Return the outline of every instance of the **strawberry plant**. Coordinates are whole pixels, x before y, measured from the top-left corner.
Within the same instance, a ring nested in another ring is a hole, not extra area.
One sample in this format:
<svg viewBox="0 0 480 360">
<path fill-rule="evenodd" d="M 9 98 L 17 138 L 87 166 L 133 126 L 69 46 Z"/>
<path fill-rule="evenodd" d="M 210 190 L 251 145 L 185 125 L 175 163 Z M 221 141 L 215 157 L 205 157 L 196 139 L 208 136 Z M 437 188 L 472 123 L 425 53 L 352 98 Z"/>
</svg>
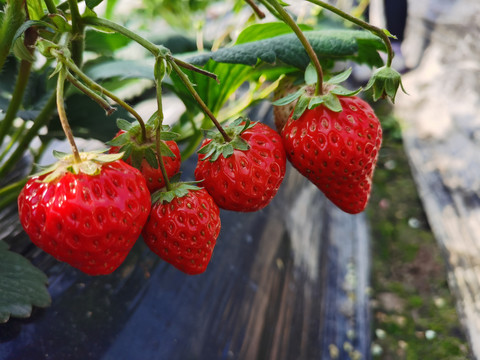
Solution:
<svg viewBox="0 0 480 360">
<path fill-rule="evenodd" d="M 90 275 L 109 274 L 120 266 L 141 233 L 148 247 L 161 258 L 187 274 L 206 272 L 217 238 L 221 241 L 219 208 L 242 212 L 257 211 L 269 205 L 282 183 L 288 161 L 311 181 L 339 208 L 350 213 L 359 213 L 366 208 L 381 140 L 381 126 L 368 104 L 360 98 L 360 90 L 351 91 L 343 87 L 351 72 L 337 71 L 347 62 L 377 67 L 365 89 L 376 100 L 385 96 L 393 100 L 401 83 L 399 74 L 391 68 L 393 54 L 388 31 L 374 27 L 319 0 L 306 0 L 312 5 L 329 11 L 364 29 L 322 27 L 320 20 L 313 25 L 299 24 L 287 11 L 288 5 L 276 0 L 235 1 L 235 10 L 251 14 L 238 32 L 207 42 L 191 42 L 179 51 L 178 42 L 123 25 L 114 15 L 115 2 L 96 0 L 59 2 L 52 0 L 1 0 L 0 7 L 0 212 L 18 204 L 20 222 L 33 243 L 54 257 Z M 29 264 L 8 251 L 5 240 L 0 238 L 0 257 L 17 262 L 39 295 L 32 298 L 0 297 L 0 322 L 11 316 L 28 316 L 27 311 L 15 312 L 16 301 L 28 310 L 32 305 L 46 306 L 45 277 Z M 275 90 L 275 108 L 277 126 L 278 134 L 260 119 L 248 120 L 248 110 L 258 102 L 270 100 Z M 66 138 L 72 154 L 62 154 L 56 164 L 40 170 L 36 166 L 53 140 Z M 173 121 L 165 117 L 165 90 L 185 104 L 185 111 Z M 106 144 L 97 151 L 79 152 L 78 138 L 92 138 Z M 181 174 L 182 163 L 193 155 L 198 156 L 198 164 L 194 174 Z M 180 2 L 167 2 L 158 14 L 170 22 Z M 14 177 L 16 166 L 22 159 L 29 162 L 28 176 Z M 4 293 L 15 277 L 1 272 L 0 289 Z M 152 101 L 155 105 L 146 115 L 137 110 L 140 101 Z M 204 2 L 192 2 L 190 6 L 203 10 Z M 196 178 L 197 182 L 179 181 L 183 177 Z M 19 275 L 18 286 L 26 285 L 27 281 Z M 385 65 L 379 52 L 387 52 Z"/>
</svg>

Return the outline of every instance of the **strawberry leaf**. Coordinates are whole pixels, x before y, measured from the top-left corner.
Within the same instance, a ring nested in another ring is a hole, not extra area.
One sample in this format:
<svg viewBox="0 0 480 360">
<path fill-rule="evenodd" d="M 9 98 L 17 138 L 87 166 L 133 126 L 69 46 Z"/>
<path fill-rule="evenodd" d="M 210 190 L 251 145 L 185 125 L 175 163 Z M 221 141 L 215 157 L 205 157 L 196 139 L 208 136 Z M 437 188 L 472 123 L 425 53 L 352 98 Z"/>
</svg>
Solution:
<svg viewBox="0 0 480 360">
<path fill-rule="evenodd" d="M 158 168 L 158 161 L 154 151 L 150 147 L 145 149 L 144 156 L 149 165 L 153 168 L 156 169 Z"/>
<path fill-rule="evenodd" d="M 9 251 L 6 243 L 0 240 L 0 323 L 4 323 L 8 321 L 10 317 L 25 318 L 31 316 L 32 306 L 47 307 L 51 304 L 51 299 L 46 287 L 48 280 L 47 276 L 42 272 L 31 264 L 27 259 L 16 253 Z"/>
<path fill-rule="evenodd" d="M 294 101 L 298 99 L 301 95 L 305 93 L 305 90 L 302 88 L 297 91 L 273 102 L 273 105 L 278 106 L 283 106 L 289 104 Z"/>
<path fill-rule="evenodd" d="M 183 197 L 187 195 L 191 191 L 195 191 L 201 189 L 196 185 L 200 182 L 196 181 L 191 182 L 171 182 L 171 190 L 167 191 L 165 188 L 157 191 L 153 193 L 151 198 L 152 202 L 152 206 L 156 203 L 170 203 L 173 199 Z"/>
<path fill-rule="evenodd" d="M 353 68 L 348 68 L 348 69 L 330 78 L 326 83 L 331 84 L 339 84 L 347 80 L 350 75 L 351 75 L 352 69 Z"/>
<path fill-rule="evenodd" d="M 313 64 L 311 63 L 310 62 L 305 71 L 304 77 L 306 85 L 311 85 L 316 84 L 318 79 L 317 72 Z"/>
<path fill-rule="evenodd" d="M 218 50 L 214 52 L 206 53 L 191 57 L 187 61 L 196 65 L 203 65 L 210 59 L 220 63 L 241 64 L 253 66 L 258 65 L 259 60 L 270 64 L 283 63 L 301 69 L 305 69 L 311 61 L 295 34 L 285 34 L 278 36 L 253 42 L 249 42 Z M 322 62 L 341 59 L 346 60 L 353 60 L 358 63 L 363 63 L 373 66 L 382 66 L 383 62 L 377 51 L 386 51 L 383 43 L 379 38 L 368 31 L 356 30 L 324 29 L 326 30 L 304 31 L 305 35 Z"/>
<path fill-rule="evenodd" d="M 118 128 L 127 132 L 134 127 L 134 124 L 126 120 L 119 118 L 118 118 L 116 122 Z"/>
<path fill-rule="evenodd" d="M 304 95 L 299 97 L 297 104 L 295 106 L 293 114 L 293 119 L 296 120 L 303 114 L 309 105 L 312 98 L 306 95 Z"/>
<path fill-rule="evenodd" d="M 342 111 L 342 107 L 340 102 L 337 96 L 336 96 L 331 93 L 329 93 L 323 96 L 324 103 L 323 101 L 323 103 L 326 107 L 335 112 L 340 112 Z"/>
<path fill-rule="evenodd" d="M 358 94 L 362 89 L 363 88 L 361 88 L 354 90 L 350 90 L 341 86 L 337 85 L 330 91 L 332 94 L 342 96 L 354 96 Z"/>
</svg>

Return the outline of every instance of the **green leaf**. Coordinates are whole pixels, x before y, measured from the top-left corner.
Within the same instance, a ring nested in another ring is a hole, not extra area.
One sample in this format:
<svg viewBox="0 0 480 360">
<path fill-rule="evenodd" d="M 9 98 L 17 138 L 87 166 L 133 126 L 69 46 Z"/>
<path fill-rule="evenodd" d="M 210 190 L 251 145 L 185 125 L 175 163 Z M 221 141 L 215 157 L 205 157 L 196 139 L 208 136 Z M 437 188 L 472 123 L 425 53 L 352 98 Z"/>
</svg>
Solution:
<svg viewBox="0 0 480 360">
<path fill-rule="evenodd" d="M 106 33 L 93 30 L 87 30 L 85 39 L 85 50 L 93 52 L 97 54 L 111 56 L 118 50 L 128 45 L 131 41 L 130 39 L 120 34 L 116 33 Z"/>
<path fill-rule="evenodd" d="M 256 24 L 250 26 L 246 28 L 241 32 L 237 38 L 236 42 L 237 46 L 239 44 L 251 42 L 266 39 L 285 34 L 292 33 L 292 29 L 286 24 L 282 22 L 272 22 L 268 23 Z M 312 30 L 311 27 L 303 24 L 299 24 L 300 30 L 305 31 Z"/>
<path fill-rule="evenodd" d="M 330 91 L 333 94 L 341 96 L 354 96 L 358 94 L 362 89 L 363 88 L 361 88 L 354 90 L 350 90 L 341 86 L 337 85 Z"/>
<path fill-rule="evenodd" d="M 88 76 L 95 80 L 99 80 L 112 78 L 127 79 L 147 79 L 154 80 L 153 63 L 149 63 L 148 61 L 122 60 L 110 60 L 90 64 L 86 67 L 85 71 Z"/>
<path fill-rule="evenodd" d="M 160 144 L 160 148 L 163 158 L 164 156 L 171 157 L 176 157 L 175 155 L 168 146 L 168 145 L 161 141 Z"/>
<path fill-rule="evenodd" d="M 341 83 L 347 80 L 350 75 L 352 71 L 352 68 L 348 68 L 348 69 L 330 78 L 327 82 L 327 83 L 336 85 Z"/>
<path fill-rule="evenodd" d="M 273 102 L 273 105 L 279 106 L 283 106 L 288 104 L 298 99 L 301 95 L 305 93 L 305 89 L 302 88 L 297 91 L 286 96 Z"/>
<path fill-rule="evenodd" d="M 105 143 L 110 146 L 115 146 L 117 147 L 125 145 L 128 141 L 129 137 L 129 134 L 126 132 L 122 134 Z"/>
<path fill-rule="evenodd" d="M 8 246 L 2 241 L 0 241 L 0 323 L 6 323 L 10 317 L 25 318 L 31 316 L 32 306 L 43 307 L 48 307 L 51 303 L 51 298 L 46 287 L 48 280 L 47 276 L 42 272 L 31 264 L 27 259 L 16 253 L 7 250 Z"/>
<path fill-rule="evenodd" d="M 311 85 L 316 84 L 318 79 L 317 72 L 313 63 L 309 63 L 305 71 L 305 75 L 304 76 L 305 82 L 307 85 Z"/>
<path fill-rule="evenodd" d="M 254 66 L 258 64 L 259 60 L 271 64 L 277 64 L 281 62 L 300 69 L 305 69 L 310 62 L 309 58 L 302 45 L 295 34 L 286 34 L 267 39 L 241 44 L 228 48 L 223 48 L 217 51 L 199 55 L 191 58 L 188 61 L 197 65 L 205 64 L 210 59 L 218 62 Z M 308 31 L 304 33 L 321 61 L 329 60 L 349 59 L 361 63 L 365 63 L 371 66 L 378 66 L 383 64 L 377 50 L 384 50 L 384 45 L 378 37 L 367 31 L 329 29 L 325 30 Z M 360 48 L 360 41 L 364 42 Z"/>
<path fill-rule="evenodd" d="M 171 190 L 167 191 L 164 189 L 159 190 L 152 194 L 152 206 L 156 203 L 170 203 L 174 198 L 178 198 L 186 196 L 190 191 L 196 191 L 200 189 L 197 185 L 200 181 L 184 182 L 175 182 L 171 181 Z"/>
<path fill-rule="evenodd" d="M 296 120 L 303 114 L 309 105 L 311 98 L 308 96 L 300 96 L 297 103 L 295 106 L 293 114 L 293 119 Z"/>
<path fill-rule="evenodd" d="M 46 27 L 50 28 L 55 31 L 57 30 L 56 27 L 49 23 L 44 21 L 38 20 L 29 20 L 25 22 L 24 22 L 17 30 L 14 36 L 13 41 L 14 41 L 20 38 L 27 29 L 33 26 L 39 26 Z"/>
<path fill-rule="evenodd" d="M 18 39 L 14 42 L 13 47 L 13 52 L 19 59 L 27 61 L 32 63 L 36 60 L 35 59 L 34 57 L 26 47 L 22 39 Z"/>
<path fill-rule="evenodd" d="M 324 103 L 323 101 L 323 103 L 326 107 L 335 112 L 340 112 L 342 111 L 342 107 L 340 102 L 337 96 L 336 96 L 331 93 L 329 93 L 323 96 Z"/>
<path fill-rule="evenodd" d="M 153 168 L 156 169 L 158 168 L 158 161 L 154 151 L 150 148 L 146 148 L 144 154 L 144 156 L 149 165 Z"/>
<path fill-rule="evenodd" d="M 134 124 L 126 120 L 119 118 L 118 118 L 116 122 L 118 128 L 127 132 L 134 127 Z"/>
<path fill-rule="evenodd" d="M 86 6 L 90 9 L 93 9 L 103 1 L 104 0 L 85 0 L 85 2 Z"/>
</svg>

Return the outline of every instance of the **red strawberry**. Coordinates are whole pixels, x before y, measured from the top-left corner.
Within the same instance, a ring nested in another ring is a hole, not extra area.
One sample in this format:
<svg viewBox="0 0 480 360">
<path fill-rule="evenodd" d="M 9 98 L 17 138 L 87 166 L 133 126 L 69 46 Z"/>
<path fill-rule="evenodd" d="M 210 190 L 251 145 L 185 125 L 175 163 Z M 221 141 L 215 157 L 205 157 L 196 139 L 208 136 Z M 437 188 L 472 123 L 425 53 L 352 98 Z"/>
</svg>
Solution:
<svg viewBox="0 0 480 360">
<path fill-rule="evenodd" d="M 186 190 L 170 199 L 166 200 L 161 199 L 154 202 L 149 219 L 142 232 L 145 242 L 154 253 L 183 272 L 192 275 L 204 272 L 211 258 L 221 226 L 218 207 L 206 190 L 187 186 Z M 178 183 L 172 186 L 179 186 Z M 185 187 L 185 183 L 180 185 Z"/>
<path fill-rule="evenodd" d="M 31 178 L 22 190 L 18 198 L 19 217 L 22 225 L 33 243 L 59 260 L 64 261 L 90 275 L 110 274 L 122 263 L 137 239 L 147 219 L 151 204 L 150 197 L 144 178 L 139 171 L 121 160 L 112 161 L 115 157 L 107 155 L 81 153 L 82 163 L 74 163 L 71 156 L 64 157 L 52 168 L 42 175 Z"/>
<path fill-rule="evenodd" d="M 382 140 L 382 132 L 380 124 L 369 104 L 355 96 L 351 97 L 337 96 L 342 108 L 341 112 L 332 111 L 323 104 L 306 111 L 295 121 L 291 115 L 282 132 L 283 143 L 289 160 L 296 169 L 311 181 L 336 205 L 345 212 L 354 214 L 363 211 L 367 204 L 370 194 L 373 174 Z"/>
<path fill-rule="evenodd" d="M 136 144 L 131 146 L 136 148 L 130 151 L 130 155 L 133 152 L 141 153 L 139 154 L 131 155 L 125 158 L 125 162 L 138 168 L 145 178 L 147 183 L 147 187 L 151 193 L 165 186 L 165 182 L 160 168 L 154 156 L 154 153 L 150 148 L 155 148 L 153 134 L 147 144 L 138 144 L 135 139 L 131 139 L 131 144 Z M 175 141 L 171 140 L 161 142 L 169 149 L 168 153 L 173 156 L 164 155 L 163 159 L 166 171 L 169 178 L 178 173 L 181 166 L 181 159 L 179 147 Z M 112 153 L 116 153 L 120 152 L 121 146 L 112 146 L 109 152 Z M 147 154 L 144 153 L 148 147 L 153 157 L 151 160 L 146 158 Z M 121 135 L 127 132 L 121 129 L 117 134 L 115 138 L 117 138 Z M 139 163 L 135 163 L 132 157 L 137 155 L 140 159 Z M 162 148 L 162 153 L 166 153 L 165 148 Z M 154 166 L 150 163 L 153 162 Z"/>
<path fill-rule="evenodd" d="M 214 199 L 218 206 L 224 209 L 245 212 L 257 211 L 267 206 L 276 194 L 283 180 L 286 169 L 286 156 L 279 134 L 269 127 L 261 123 L 245 123 L 240 119 L 231 126 L 224 128 L 233 140 L 229 143 L 225 143 L 219 133 L 204 141 L 199 152 L 199 159 L 195 172 L 195 177 Z"/>
</svg>

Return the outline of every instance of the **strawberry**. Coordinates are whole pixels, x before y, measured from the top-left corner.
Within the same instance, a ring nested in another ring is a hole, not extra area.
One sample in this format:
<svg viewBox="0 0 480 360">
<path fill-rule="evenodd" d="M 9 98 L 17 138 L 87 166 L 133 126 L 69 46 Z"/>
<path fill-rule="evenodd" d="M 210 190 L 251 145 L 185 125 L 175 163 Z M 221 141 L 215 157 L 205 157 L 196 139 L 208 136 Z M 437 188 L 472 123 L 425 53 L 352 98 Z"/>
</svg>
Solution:
<svg viewBox="0 0 480 360">
<path fill-rule="evenodd" d="M 124 152 L 124 161 L 140 170 L 146 180 L 148 188 L 151 193 L 165 186 L 165 182 L 155 154 L 156 153 L 155 134 L 154 127 L 147 123 L 147 139 L 141 139 L 140 132 L 140 128 L 138 124 L 131 124 L 125 121 L 120 121 L 118 126 L 126 128 L 118 132 L 113 140 L 108 143 L 111 145 L 109 152 L 114 153 Z M 179 147 L 176 142 L 172 139 L 176 137 L 176 134 L 166 131 L 167 127 L 161 134 L 162 140 L 160 144 L 166 171 L 169 178 L 178 173 L 181 166 L 181 159 Z"/>
<path fill-rule="evenodd" d="M 174 190 L 167 192 L 159 191 L 153 195 L 154 201 L 149 219 L 142 232 L 144 240 L 148 247 L 161 258 L 183 272 L 192 275 L 203 273 L 206 269 L 212 255 L 221 226 L 218 207 L 205 189 L 201 189 L 184 183 L 173 184 Z"/>
<path fill-rule="evenodd" d="M 365 210 L 370 194 L 373 174 L 382 140 L 382 130 L 378 119 L 369 104 L 357 97 L 337 96 L 342 111 L 333 111 L 323 104 L 311 109 L 306 109 L 300 117 L 295 121 L 293 113 L 281 133 L 288 159 L 295 168 L 319 188 L 334 204 L 347 213 L 355 214 Z"/>
<path fill-rule="evenodd" d="M 150 196 L 144 178 L 138 170 L 120 160 L 118 156 L 87 153 L 80 153 L 82 163 L 75 163 L 72 155 L 62 155 L 59 162 L 42 173 L 29 179 L 18 197 L 18 205 L 20 222 L 33 243 L 54 257 L 90 275 L 110 274 L 122 263 L 137 239 L 147 219 L 151 204 Z"/>
<path fill-rule="evenodd" d="M 218 206 L 224 209 L 243 212 L 250 212 L 259 210 L 267 206 L 276 194 L 283 180 L 286 169 L 286 156 L 279 134 L 265 124 L 245 122 L 240 117 L 231 126 L 224 128 L 232 139 L 227 144 L 219 133 L 210 133 L 212 139 L 205 139 L 199 152 L 199 157 L 195 172 L 195 177 L 214 199 Z"/>
</svg>

